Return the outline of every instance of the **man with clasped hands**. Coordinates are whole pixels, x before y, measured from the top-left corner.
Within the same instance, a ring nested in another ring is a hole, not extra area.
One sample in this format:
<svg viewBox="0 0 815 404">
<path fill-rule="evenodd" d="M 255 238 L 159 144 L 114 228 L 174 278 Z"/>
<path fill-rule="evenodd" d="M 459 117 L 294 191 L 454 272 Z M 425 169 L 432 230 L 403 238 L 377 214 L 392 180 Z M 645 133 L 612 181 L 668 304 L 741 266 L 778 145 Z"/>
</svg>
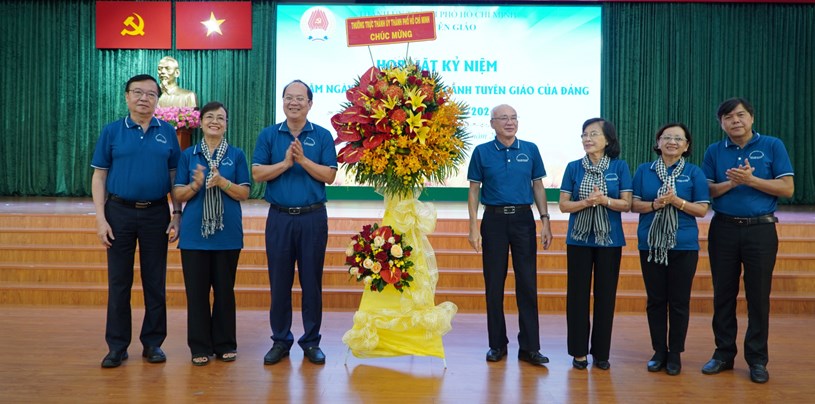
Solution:
<svg viewBox="0 0 815 404">
<path fill-rule="evenodd" d="M 287 120 L 262 130 L 258 138 L 252 161 L 252 176 L 256 183 L 266 182 L 265 198 L 270 204 L 266 225 L 266 249 L 272 300 L 270 312 L 273 345 L 264 358 L 264 364 L 269 365 L 277 363 L 288 355 L 294 340 L 291 330 L 292 320 L 292 303 L 291 292 L 296 261 L 302 293 L 302 311 L 304 334 L 298 341 L 307 359 L 313 364 L 325 364 L 325 356 L 319 346 L 322 315 L 322 274 L 328 235 L 325 185 L 334 182 L 337 170 L 337 158 L 332 135 L 325 129 L 308 121 L 307 115 L 312 106 L 313 92 L 303 81 L 294 80 L 283 88 L 283 109 Z"/>
<path fill-rule="evenodd" d="M 704 157 L 703 170 L 707 178 L 715 212 L 710 224 L 708 249 L 714 293 L 714 311 L 712 323 L 716 347 L 713 356 L 702 368 L 702 373 L 709 375 L 732 369 L 737 351 L 736 339 L 737 333 L 736 307 L 739 290 L 739 278 L 743 270 L 744 287 L 747 303 L 748 323 L 744 341 L 744 357 L 750 368 L 751 381 L 762 384 L 770 380 L 766 366 L 768 359 L 768 343 L 771 283 L 778 247 L 775 212 L 778 197 L 791 198 L 794 191 L 793 168 L 784 144 L 780 139 L 753 131 L 754 110 L 751 104 L 743 98 L 731 98 L 721 103 L 716 116 L 727 137 L 709 146 Z"/>
</svg>

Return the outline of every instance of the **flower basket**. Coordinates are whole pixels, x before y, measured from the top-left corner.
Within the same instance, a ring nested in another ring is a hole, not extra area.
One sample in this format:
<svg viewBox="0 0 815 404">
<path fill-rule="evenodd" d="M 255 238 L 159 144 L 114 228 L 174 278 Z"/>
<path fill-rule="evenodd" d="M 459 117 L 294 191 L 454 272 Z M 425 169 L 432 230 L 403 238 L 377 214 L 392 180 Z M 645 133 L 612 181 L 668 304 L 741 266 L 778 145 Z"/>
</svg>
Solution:
<svg viewBox="0 0 815 404">
<path fill-rule="evenodd" d="M 379 227 L 376 222 L 371 225 L 365 225 L 360 232 L 353 236 L 346 251 L 346 263 L 349 267 L 351 277 L 363 282 L 372 291 L 380 292 L 389 285 L 401 292 L 409 286 L 413 278 L 409 272 L 414 262 L 408 259 L 411 254 L 412 248 L 404 243 L 403 235 L 395 232 L 391 226 L 385 226 Z"/>
<path fill-rule="evenodd" d="M 381 70 L 375 67 L 368 69 L 346 93 L 347 100 L 341 112 L 332 117 L 331 122 L 337 133 L 336 145 L 344 145 L 338 153 L 338 159 L 359 184 L 371 185 L 387 194 L 408 195 L 423 188 L 428 182 L 441 183 L 456 172 L 463 161 L 469 145 L 464 119 L 467 112 L 467 105 L 450 100 L 452 89 L 444 86 L 438 73 L 430 73 L 408 60 L 401 65 Z"/>
<path fill-rule="evenodd" d="M 196 128 L 200 127 L 200 114 L 197 108 L 193 107 L 157 107 L 154 114 L 158 118 L 168 123 L 177 129 L 184 128 Z"/>
</svg>

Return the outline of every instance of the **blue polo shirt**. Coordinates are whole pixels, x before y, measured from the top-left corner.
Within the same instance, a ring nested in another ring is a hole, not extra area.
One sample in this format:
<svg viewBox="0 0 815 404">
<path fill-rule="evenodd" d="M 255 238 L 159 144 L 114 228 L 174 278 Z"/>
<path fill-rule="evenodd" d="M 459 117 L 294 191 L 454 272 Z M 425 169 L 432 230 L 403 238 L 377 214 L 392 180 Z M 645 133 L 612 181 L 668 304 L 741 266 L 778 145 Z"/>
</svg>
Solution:
<svg viewBox="0 0 815 404">
<path fill-rule="evenodd" d="M 241 203 L 222 192 L 222 199 L 224 211 L 223 216 L 224 230 L 217 230 L 207 238 L 202 238 L 201 229 L 203 206 L 206 192 L 204 187 L 184 205 L 178 248 L 194 250 L 231 250 L 243 248 L 243 236 Z M 229 145 L 220 163 L 218 171 L 221 176 L 231 181 L 233 186 L 246 185 L 251 185 L 247 161 L 244 152 L 239 148 Z M 175 187 L 185 186 L 193 182 L 193 176 L 196 169 L 199 164 L 205 167 L 204 175 L 208 174 L 210 170 L 199 143 L 188 148 L 181 154 L 175 179 Z"/>
<path fill-rule="evenodd" d="M 267 182 L 264 199 L 271 204 L 286 207 L 302 207 L 327 201 L 325 189 L 326 184 L 311 177 L 301 165 L 295 163 L 292 167 L 276 178 Z M 263 129 L 259 135 L 253 155 L 252 165 L 271 165 L 283 161 L 287 150 L 294 139 L 285 121 Z M 337 169 L 337 157 L 332 135 L 324 128 L 307 121 L 298 137 L 303 147 L 304 155 L 315 163 Z"/>
<path fill-rule="evenodd" d="M 124 199 L 134 201 L 152 201 L 167 197 L 171 186 L 170 171 L 176 169 L 180 153 L 179 145 L 174 127 L 165 122 L 153 117 L 146 132 L 128 116 L 104 126 L 95 148 L 91 164 L 92 168 L 108 170 L 106 182 L 106 191 L 111 194 L 115 194 Z"/>
<path fill-rule="evenodd" d="M 774 137 L 766 136 L 753 131 L 753 138 L 742 148 L 732 142 L 728 137 L 709 146 L 705 153 L 704 158 L 703 170 L 709 182 L 716 183 L 727 181 L 726 171 L 743 164 L 745 160 L 749 160 L 750 165 L 755 168 L 753 176 L 764 179 L 776 179 L 786 176 L 794 176 L 794 171 L 788 153 L 782 141 Z M 753 217 L 775 213 L 778 198 L 774 196 L 745 185 L 739 185 L 721 196 L 714 198 L 712 207 L 715 212 L 738 217 Z"/>
<path fill-rule="evenodd" d="M 534 202 L 532 186 L 532 181 L 544 178 L 546 173 L 538 148 L 534 143 L 523 141 L 516 138 L 514 143 L 508 147 L 503 145 L 496 137 L 493 141 L 479 145 L 474 149 L 470 162 L 467 175 L 468 181 L 481 183 L 480 202 L 485 205 L 501 206 L 512 205 L 530 205 Z"/>
<path fill-rule="evenodd" d="M 569 245 L 592 247 L 620 247 L 626 245 L 622 226 L 621 213 L 608 208 L 608 215 L 611 233 L 611 244 L 602 246 L 596 243 L 594 234 L 590 234 L 586 241 L 575 240 L 572 236 L 572 231 L 576 217 L 576 213 L 570 214 L 566 242 Z M 608 169 L 604 173 L 608 195 L 614 199 L 620 199 L 621 192 L 632 192 L 632 181 L 629 167 L 625 161 L 618 159 L 611 159 Z M 570 200 L 574 201 L 579 200 L 579 191 L 580 185 L 585 175 L 585 170 L 582 166 L 582 158 L 568 164 L 564 172 L 560 191 L 571 196 Z"/>
<path fill-rule="evenodd" d="M 701 168 L 686 161 L 683 171 L 675 180 L 676 195 L 689 202 L 700 203 L 710 203 L 709 189 L 706 178 Z M 633 198 L 646 201 L 654 201 L 657 197 L 657 192 L 663 184 L 656 173 L 656 162 L 640 164 L 634 176 L 633 185 Z M 699 250 L 698 233 L 698 227 L 695 217 L 683 211 L 678 211 L 678 223 L 676 244 L 673 250 Z M 648 241 L 648 233 L 657 212 L 640 213 L 637 233 L 639 250 L 649 250 Z M 677 164 L 668 167 L 668 173 L 672 174 Z"/>
</svg>

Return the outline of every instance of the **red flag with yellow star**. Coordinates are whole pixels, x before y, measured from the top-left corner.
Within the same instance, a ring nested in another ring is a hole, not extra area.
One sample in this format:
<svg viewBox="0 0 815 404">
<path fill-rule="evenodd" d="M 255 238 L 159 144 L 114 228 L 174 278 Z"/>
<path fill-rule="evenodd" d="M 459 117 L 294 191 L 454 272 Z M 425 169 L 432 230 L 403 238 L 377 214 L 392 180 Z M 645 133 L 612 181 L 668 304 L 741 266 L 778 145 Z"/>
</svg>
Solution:
<svg viewBox="0 0 815 404">
<path fill-rule="evenodd" d="M 252 4 L 248 1 L 243 2 L 176 2 L 176 49 L 252 49 Z"/>
<path fill-rule="evenodd" d="M 96 1 L 96 47 L 103 49 L 170 49 L 172 45 L 171 24 L 171 2 L 101 1 Z"/>
</svg>

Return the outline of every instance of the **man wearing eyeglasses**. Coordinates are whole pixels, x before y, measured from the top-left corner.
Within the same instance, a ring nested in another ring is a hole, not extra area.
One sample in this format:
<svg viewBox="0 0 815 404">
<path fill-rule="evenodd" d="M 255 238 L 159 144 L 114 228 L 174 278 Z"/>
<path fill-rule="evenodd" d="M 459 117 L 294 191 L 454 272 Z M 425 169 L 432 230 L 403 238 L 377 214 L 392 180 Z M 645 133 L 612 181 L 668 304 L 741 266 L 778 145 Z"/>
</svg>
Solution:
<svg viewBox="0 0 815 404">
<path fill-rule="evenodd" d="M 482 262 L 486 291 L 486 296 L 489 348 L 485 358 L 489 362 L 497 362 L 507 355 L 508 341 L 503 307 L 504 287 L 508 269 L 508 256 L 511 247 L 520 328 L 518 359 L 532 364 L 542 366 L 550 361 L 540 351 L 537 293 L 537 261 L 536 220 L 531 206 L 534 201 L 541 221 L 540 239 L 544 249 L 548 249 L 552 239 L 545 189 L 542 183 L 546 173 L 538 148 L 534 143 L 519 140 L 516 136 L 518 128 L 518 116 L 516 110 L 508 105 L 500 105 L 492 109 L 490 123 L 495 132 L 495 139 L 476 147 L 473 152 L 467 176 L 470 183 L 468 198 L 469 226 L 469 244 L 478 252 L 483 248 Z M 478 211 L 479 203 L 486 205 L 480 227 L 478 225 Z"/>
<path fill-rule="evenodd" d="M 129 114 L 103 128 L 95 149 L 91 164 L 94 169 L 92 180 L 92 193 L 96 216 L 98 237 L 107 250 L 109 292 L 107 309 L 106 340 L 109 350 L 101 365 L 105 368 L 119 367 L 127 358 L 132 332 L 130 300 L 134 274 L 134 256 L 137 243 L 139 247 L 140 271 L 144 297 L 145 313 L 140 335 L 143 350 L 142 355 L 151 363 L 165 362 L 166 356 L 160 348 L 167 335 L 166 294 L 166 267 L 168 243 L 177 240 L 181 208 L 171 191 L 180 151 L 174 127 L 153 116 L 161 92 L 156 79 L 148 75 L 137 75 L 127 81 L 124 94 Z M 174 214 L 171 221 L 167 200 L 168 192 L 172 200 Z"/>
<path fill-rule="evenodd" d="M 328 234 L 325 185 L 334 182 L 337 170 L 337 159 L 332 135 L 325 129 L 308 121 L 307 116 L 312 106 L 313 93 L 306 83 L 295 79 L 283 88 L 283 109 L 287 120 L 262 130 L 258 137 L 252 160 L 252 175 L 256 183 L 266 182 L 265 198 L 270 204 L 266 225 L 266 249 L 271 295 L 270 321 L 273 345 L 264 358 L 264 364 L 271 365 L 277 363 L 287 356 L 294 341 L 292 331 L 292 287 L 296 262 L 302 294 L 302 317 L 304 333 L 298 340 L 306 359 L 315 364 L 325 364 L 325 356 L 319 347 L 322 315 L 322 274 Z"/>
<path fill-rule="evenodd" d="M 716 347 L 712 358 L 702 367 L 702 373 L 709 375 L 732 369 L 737 352 L 737 327 L 736 310 L 740 276 L 743 268 L 744 289 L 747 302 L 748 322 L 744 343 L 744 356 L 749 368 L 752 382 L 765 383 L 770 379 L 766 367 L 768 360 L 768 334 L 772 277 L 778 246 L 775 211 L 778 197 L 791 198 L 794 192 L 793 167 L 783 142 L 779 139 L 761 134 L 753 130 L 754 110 L 751 104 L 743 98 L 731 98 L 719 105 L 717 116 L 721 127 L 727 136 L 722 140 L 709 146 L 704 157 L 703 170 L 707 178 L 715 212 L 710 224 L 708 248 L 714 292 L 714 311 L 712 323 Z"/>
</svg>

